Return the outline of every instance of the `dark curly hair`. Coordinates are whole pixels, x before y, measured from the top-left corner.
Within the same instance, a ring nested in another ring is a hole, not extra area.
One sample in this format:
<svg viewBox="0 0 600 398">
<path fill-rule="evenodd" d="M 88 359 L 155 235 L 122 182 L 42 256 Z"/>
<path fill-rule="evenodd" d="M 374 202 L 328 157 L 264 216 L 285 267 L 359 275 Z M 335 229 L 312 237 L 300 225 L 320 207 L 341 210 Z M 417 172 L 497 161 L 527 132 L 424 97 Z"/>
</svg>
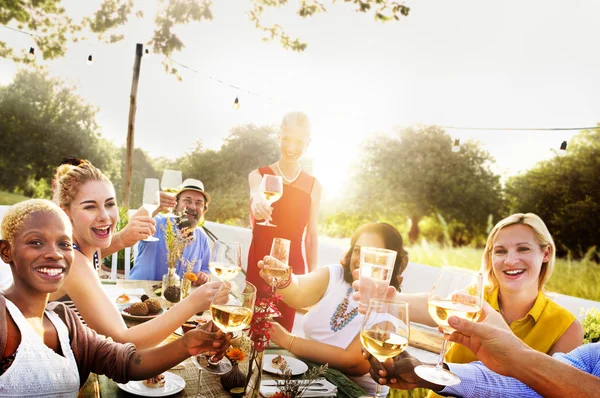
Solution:
<svg viewBox="0 0 600 398">
<path fill-rule="evenodd" d="M 389 224 L 385 223 L 368 223 L 359 227 L 354 233 L 351 239 L 351 244 L 349 249 L 342 258 L 340 263 L 344 268 L 344 280 L 348 283 L 352 284 L 353 280 L 350 264 L 351 258 L 357 241 L 362 234 L 367 233 L 375 233 L 383 238 L 385 249 L 393 250 L 397 252 L 394 268 L 391 279 L 390 285 L 394 286 L 396 289 L 400 290 L 399 282 L 397 277 L 406 269 L 408 262 L 408 253 L 404 250 L 402 237 L 396 228 Z"/>
</svg>

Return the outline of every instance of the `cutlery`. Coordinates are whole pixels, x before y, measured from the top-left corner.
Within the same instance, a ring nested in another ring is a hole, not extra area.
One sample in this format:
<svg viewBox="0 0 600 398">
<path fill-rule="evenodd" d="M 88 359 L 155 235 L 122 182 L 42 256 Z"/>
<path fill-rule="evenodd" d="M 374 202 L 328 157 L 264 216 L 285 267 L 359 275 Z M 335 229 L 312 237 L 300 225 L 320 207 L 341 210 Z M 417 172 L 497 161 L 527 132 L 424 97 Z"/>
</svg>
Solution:
<svg viewBox="0 0 600 398">
<path fill-rule="evenodd" d="M 276 382 L 266 381 L 267 382 L 263 382 L 262 385 L 267 386 L 272 386 L 276 387 L 277 385 L 277 383 Z M 311 388 L 313 386 L 324 386 L 324 384 L 320 382 L 314 382 L 310 384 Z M 302 382 L 301 384 L 303 384 Z M 283 382 L 282 383 L 283 385 Z"/>
</svg>

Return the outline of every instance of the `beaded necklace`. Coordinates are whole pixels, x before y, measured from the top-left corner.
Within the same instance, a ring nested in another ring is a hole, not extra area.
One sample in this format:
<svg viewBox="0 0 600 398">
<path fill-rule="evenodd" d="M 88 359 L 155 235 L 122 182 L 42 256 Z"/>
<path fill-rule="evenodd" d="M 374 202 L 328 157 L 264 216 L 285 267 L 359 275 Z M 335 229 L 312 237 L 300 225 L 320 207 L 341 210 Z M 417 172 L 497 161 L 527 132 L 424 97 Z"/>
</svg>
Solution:
<svg viewBox="0 0 600 398">
<path fill-rule="evenodd" d="M 342 329 L 356 317 L 358 313 L 358 309 L 356 308 L 349 312 L 346 312 L 348 308 L 349 302 L 349 295 L 353 290 L 351 286 L 347 292 L 345 299 L 338 305 L 335 312 L 331 317 L 330 325 L 332 331 L 336 332 Z"/>
<path fill-rule="evenodd" d="M 302 171 L 302 167 L 300 163 L 299 166 L 299 170 L 295 177 L 291 179 L 287 179 L 280 168 L 279 163 L 280 162 L 276 162 L 276 164 L 275 164 L 277 169 L 281 175 L 281 176 L 286 183 L 291 184 L 298 179 Z"/>
</svg>

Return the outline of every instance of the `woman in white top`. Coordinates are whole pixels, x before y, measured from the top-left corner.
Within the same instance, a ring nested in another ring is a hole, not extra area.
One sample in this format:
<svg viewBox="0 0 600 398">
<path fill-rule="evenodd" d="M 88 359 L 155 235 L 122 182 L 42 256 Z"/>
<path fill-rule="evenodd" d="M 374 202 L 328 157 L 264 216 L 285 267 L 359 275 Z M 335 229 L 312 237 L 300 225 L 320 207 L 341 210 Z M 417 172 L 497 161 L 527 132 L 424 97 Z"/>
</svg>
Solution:
<svg viewBox="0 0 600 398">
<path fill-rule="evenodd" d="M 369 363 L 362 358 L 359 334 L 363 316 L 357 309 L 358 302 L 353 299 L 351 285 L 353 281 L 352 271 L 359 267 L 360 247 L 364 246 L 391 249 L 398 253 L 392 277 L 391 285 L 399 289 L 402 279 L 401 274 L 408 264 L 408 255 L 404 249 L 401 234 L 392 226 L 385 223 L 369 223 L 358 228 L 352 236 L 350 248 L 339 264 L 320 267 L 306 275 L 291 275 L 291 280 L 279 282 L 278 294 L 282 295 L 284 302 L 295 309 L 312 307 L 303 318 L 303 330 L 306 338 L 293 335 L 276 322 L 270 340 L 297 356 L 319 364 L 328 363 L 330 367 L 337 369 L 346 374 L 370 394 L 375 392 L 375 382 L 368 376 Z M 270 277 L 262 270 L 266 263 L 262 261 L 258 263 L 261 277 L 270 283 Z M 265 260 L 268 264 L 272 259 L 267 256 Z"/>
</svg>

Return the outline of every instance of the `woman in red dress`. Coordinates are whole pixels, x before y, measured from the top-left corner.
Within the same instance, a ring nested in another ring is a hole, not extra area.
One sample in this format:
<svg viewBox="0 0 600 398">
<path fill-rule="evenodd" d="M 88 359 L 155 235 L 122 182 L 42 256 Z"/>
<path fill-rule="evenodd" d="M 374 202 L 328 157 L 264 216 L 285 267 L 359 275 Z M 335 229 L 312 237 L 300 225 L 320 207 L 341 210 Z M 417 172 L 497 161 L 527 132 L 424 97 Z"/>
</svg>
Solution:
<svg viewBox="0 0 600 398">
<path fill-rule="evenodd" d="M 305 274 L 305 263 L 310 271 L 316 268 L 317 262 L 318 245 L 317 224 L 321 192 L 321 185 L 314 177 L 303 171 L 299 160 L 310 142 L 311 133 L 310 122 L 305 113 L 292 111 L 284 116 L 278 136 L 280 157 L 276 163 L 252 171 L 249 176 L 251 207 L 250 213 L 253 235 L 248 255 L 248 267 L 246 279 L 257 287 L 257 296 L 264 297 L 270 289 L 259 275 L 257 263 L 270 253 L 272 242 L 275 237 L 291 240 L 289 263 L 293 268 L 294 274 Z M 283 195 L 279 200 L 271 205 L 261 196 L 260 184 L 264 174 L 278 175 L 282 177 L 284 184 Z M 278 307 L 283 315 L 277 321 L 290 332 L 294 322 L 295 310 L 281 302 Z M 273 223 L 276 227 L 259 225 L 257 221 L 266 220 Z"/>
</svg>

